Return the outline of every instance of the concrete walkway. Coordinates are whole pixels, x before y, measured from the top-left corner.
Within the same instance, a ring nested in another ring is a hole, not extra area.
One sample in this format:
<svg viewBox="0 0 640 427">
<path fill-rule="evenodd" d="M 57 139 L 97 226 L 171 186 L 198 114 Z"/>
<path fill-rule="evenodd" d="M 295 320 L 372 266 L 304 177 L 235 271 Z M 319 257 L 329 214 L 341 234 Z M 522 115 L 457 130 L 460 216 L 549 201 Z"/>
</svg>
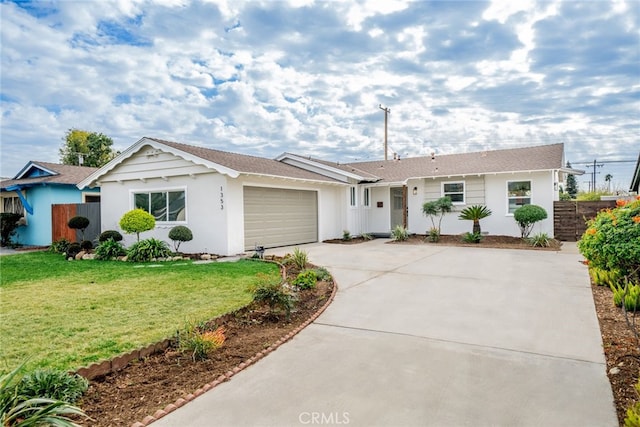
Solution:
<svg viewBox="0 0 640 427">
<path fill-rule="evenodd" d="M 335 301 L 318 320 L 266 358 L 157 422 L 153 426 L 282 426 L 311 425 L 400 426 L 617 426 L 616 417 L 587 272 L 573 243 L 560 252 L 433 246 L 389 245 L 383 239 L 359 245 L 303 245 L 313 263 L 329 268 L 340 286 Z M 270 253 L 291 252 L 291 247 Z"/>
</svg>

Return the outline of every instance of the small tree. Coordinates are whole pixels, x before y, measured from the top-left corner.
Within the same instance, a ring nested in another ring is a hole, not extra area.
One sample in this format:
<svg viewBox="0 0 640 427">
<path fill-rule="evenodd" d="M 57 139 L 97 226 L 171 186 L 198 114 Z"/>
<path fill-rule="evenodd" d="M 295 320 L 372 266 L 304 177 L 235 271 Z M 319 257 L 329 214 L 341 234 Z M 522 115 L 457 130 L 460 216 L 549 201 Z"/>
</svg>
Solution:
<svg viewBox="0 0 640 427">
<path fill-rule="evenodd" d="M 566 184 L 566 192 L 570 195 L 571 199 L 575 199 L 577 195 L 578 191 L 578 187 L 576 179 L 574 175 L 573 174 L 569 174 L 567 175 Z M 572 167 L 569 161 L 566 165 L 567 169 Z"/>
<path fill-rule="evenodd" d="M 523 205 L 514 212 L 514 218 L 520 228 L 522 238 L 527 238 L 531 232 L 535 223 L 547 218 L 547 213 L 545 209 L 536 205 Z"/>
<path fill-rule="evenodd" d="M 194 238 L 191 231 L 188 227 L 181 225 L 174 227 L 170 230 L 168 236 L 173 242 L 175 251 L 177 252 L 179 251 L 179 247 L 182 242 L 190 241 Z"/>
<path fill-rule="evenodd" d="M 486 218 L 492 214 L 491 210 L 485 206 L 479 205 L 473 205 L 462 210 L 460 213 L 458 218 L 461 220 L 469 220 L 473 221 L 473 225 L 472 232 L 474 234 L 480 235 L 481 233 L 480 219 Z"/>
<path fill-rule="evenodd" d="M 433 226 L 432 230 L 436 230 L 435 234 L 439 236 L 441 227 L 441 222 L 443 217 L 445 213 L 451 212 L 453 208 L 453 204 L 451 199 L 449 196 L 445 196 L 433 201 L 423 203 L 423 213 L 428 216 L 431 220 Z M 439 216 L 438 222 L 438 226 L 436 228 L 435 221 L 435 217 Z M 433 236 L 434 232 L 429 233 Z"/>
<path fill-rule="evenodd" d="M 10 246 L 12 237 L 14 235 L 19 224 L 18 222 L 22 216 L 20 214 L 14 213 L 4 212 L 6 213 L 0 213 L 0 242 L 1 246 Z"/>
<path fill-rule="evenodd" d="M 82 236 L 81 241 L 84 241 L 84 234 L 86 229 L 89 225 L 91 221 L 87 218 L 82 216 L 73 216 L 68 222 L 68 227 L 72 229 L 79 230 L 77 229 L 81 230 Z"/>
<path fill-rule="evenodd" d="M 122 216 L 119 222 L 119 225 L 124 232 L 128 234 L 136 234 L 137 238 L 137 241 L 140 241 L 139 237 L 140 233 L 155 228 L 155 218 L 149 213 L 142 209 L 138 208 L 127 212 Z"/>
</svg>

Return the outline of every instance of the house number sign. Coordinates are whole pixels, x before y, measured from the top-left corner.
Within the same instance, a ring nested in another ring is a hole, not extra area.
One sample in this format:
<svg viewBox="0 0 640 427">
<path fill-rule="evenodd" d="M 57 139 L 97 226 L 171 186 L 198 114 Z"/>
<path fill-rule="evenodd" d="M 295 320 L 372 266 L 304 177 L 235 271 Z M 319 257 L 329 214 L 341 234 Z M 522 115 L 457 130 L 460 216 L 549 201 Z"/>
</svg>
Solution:
<svg viewBox="0 0 640 427">
<path fill-rule="evenodd" d="M 224 210 L 224 195 L 223 188 L 221 185 L 220 190 L 220 206 L 221 210 Z"/>
</svg>

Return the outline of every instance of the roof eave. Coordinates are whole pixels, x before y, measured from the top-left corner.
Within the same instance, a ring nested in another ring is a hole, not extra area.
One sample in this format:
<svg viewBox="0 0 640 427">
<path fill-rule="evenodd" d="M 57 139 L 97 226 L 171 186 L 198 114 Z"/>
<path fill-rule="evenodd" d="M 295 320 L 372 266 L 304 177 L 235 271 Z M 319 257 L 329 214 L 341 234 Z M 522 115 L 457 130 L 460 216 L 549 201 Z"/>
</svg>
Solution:
<svg viewBox="0 0 640 427">
<path fill-rule="evenodd" d="M 34 166 L 41 170 L 42 170 L 52 175 L 59 175 L 59 173 L 43 166 L 34 161 L 29 161 L 16 175 L 13 179 L 15 179 L 13 180 L 23 179 L 24 175 Z"/>
<path fill-rule="evenodd" d="M 335 168 L 315 161 L 309 158 L 305 158 L 300 156 L 289 153 L 284 153 L 274 159 L 281 162 L 288 158 L 295 160 L 304 164 L 311 165 L 324 170 L 337 174 L 359 181 L 365 181 L 368 179 L 366 177 L 345 171 L 339 168 Z"/>
</svg>

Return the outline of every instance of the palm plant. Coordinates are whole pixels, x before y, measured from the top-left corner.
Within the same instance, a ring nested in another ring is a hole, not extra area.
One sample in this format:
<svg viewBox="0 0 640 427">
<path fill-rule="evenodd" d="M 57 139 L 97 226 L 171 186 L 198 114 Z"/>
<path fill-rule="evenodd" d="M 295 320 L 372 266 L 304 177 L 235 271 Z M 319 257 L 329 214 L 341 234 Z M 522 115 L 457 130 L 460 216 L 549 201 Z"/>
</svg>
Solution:
<svg viewBox="0 0 640 427">
<path fill-rule="evenodd" d="M 437 229 L 439 234 L 441 227 L 441 222 L 443 217 L 445 213 L 451 212 L 453 208 L 453 204 L 451 198 L 447 195 L 436 200 L 424 203 L 422 209 L 423 207 L 423 213 L 430 218 L 433 226 L 432 228 Z M 437 228 L 435 222 L 435 221 L 435 217 L 439 217 Z"/>
<path fill-rule="evenodd" d="M 466 208 L 461 211 L 459 215 L 459 219 L 464 220 L 468 220 L 473 221 L 473 225 L 472 234 L 481 234 L 480 220 L 489 216 L 493 213 L 491 210 L 485 206 L 481 205 L 474 205 Z"/>
</svg>

